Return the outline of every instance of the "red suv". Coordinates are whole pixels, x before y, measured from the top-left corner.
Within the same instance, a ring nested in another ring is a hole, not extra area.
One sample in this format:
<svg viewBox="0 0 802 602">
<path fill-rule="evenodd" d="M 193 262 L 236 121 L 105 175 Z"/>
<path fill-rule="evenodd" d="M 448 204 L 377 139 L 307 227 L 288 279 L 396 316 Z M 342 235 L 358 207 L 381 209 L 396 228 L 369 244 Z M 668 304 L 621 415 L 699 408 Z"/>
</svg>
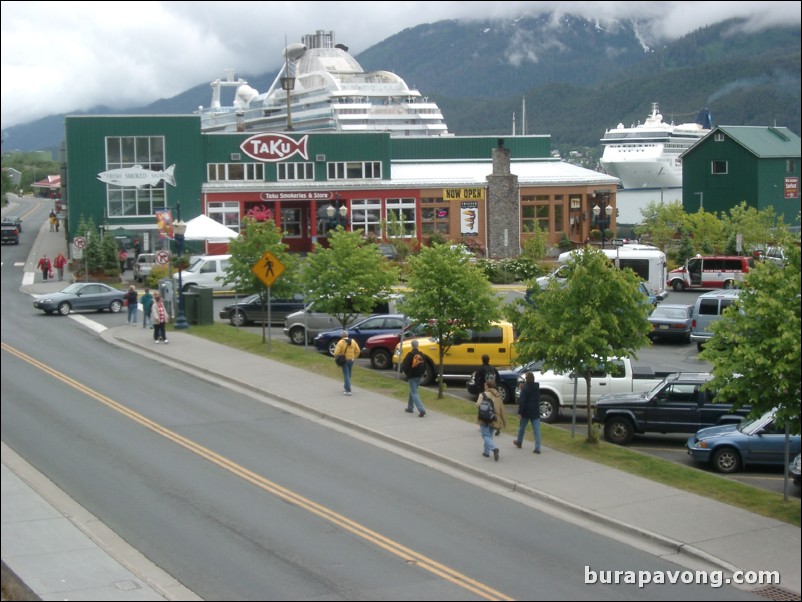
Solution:
<svg viewBox="0 0 802 602">
<path fill-rule="evenodd" d="M 396 332 L 381 334 L 370 337 L 365 343 L 362 350 L 361 357 L 370 357 L 371 365 L 374 369 L 388 369 L 392 368 L 392 356 L 396 347 L 400 341 L 400 335 Z M 403 334 L 404 338 L 407 339 L 416 337 L 425 336 L 425 324 L 410 324 L 404 329 Z"/>
</svg>

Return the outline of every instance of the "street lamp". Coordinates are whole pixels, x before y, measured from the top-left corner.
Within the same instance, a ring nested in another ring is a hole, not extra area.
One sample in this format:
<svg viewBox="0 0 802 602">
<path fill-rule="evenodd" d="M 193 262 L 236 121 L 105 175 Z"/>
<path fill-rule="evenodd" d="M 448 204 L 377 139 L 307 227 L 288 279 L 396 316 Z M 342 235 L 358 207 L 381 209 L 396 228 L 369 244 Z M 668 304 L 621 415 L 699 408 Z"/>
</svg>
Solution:
<svg viewBox="0 0 802 602">
<path fill-rule="evenodd" d="M 179 280 L 178 284 L 179 288 L 179 295 L 178 314 L 174 328 L 178 330 L 188 328 L 188 323 L 185 314 L 185 302 L 182 278 L 182 268 L 179 264 Z M 180 218 L 180 207 L 177 207 L 177 214 L 178 220 L 173 223 L 174 238 L 177 245 L 177 252 L 179 259 L 182 258 L 184 238 L 187 226 Z"/>
<path fill-rule="evenodd" d="M 600 224 L 601 228 L 602 249 L 605 249 L 605 230 L 611 219 L 614 208 L 609 202 L 610 193 L 605 191 L 606 192 L 598 192 L 593 195 L 597 197 L 601 195 L 601 202 L 602 206 L 594 205 L 592 211 L 597 224 Z M 605 216 L 601 216 L 603 210 Z"/>
<path fill-rule="evenodd" d="M 327 233 L 332 230 L 336 227 L 335 222 L 336 209 L 333 205 L 329 204 L 326 208 L 327 222 Z"/>
</svg>

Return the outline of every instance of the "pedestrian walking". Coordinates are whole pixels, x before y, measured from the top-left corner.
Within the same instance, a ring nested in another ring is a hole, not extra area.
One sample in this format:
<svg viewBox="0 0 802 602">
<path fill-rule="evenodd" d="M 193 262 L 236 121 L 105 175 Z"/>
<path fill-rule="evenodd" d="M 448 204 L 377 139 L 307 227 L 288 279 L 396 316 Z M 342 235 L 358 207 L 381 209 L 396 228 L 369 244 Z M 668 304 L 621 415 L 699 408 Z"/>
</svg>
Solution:
<svg viewBox="0 0 802 602">
<path fill-rule="evenodd" d="M 527 425 L 531 422 L 534 436 L 534 454 L 541 454 L 540 403 L 540 395 L 539 386 L 532 371 L 525 372 L 525 380 L 520 392 L 518 412 L 520 419 L 520 423 L 517 438 L 513 443 L 517 448 L 521 449 Z"/>
<path fill-rule="evenodd" d="M 53 261 L 53 265 L 57 271 L 59 281 L 63 281 L 64 269 L 67 264 L 67 260 L 63 253 L 59 252 L 56 256 Z"/>
<path fill-rule="evenodd" d="M 147 328 L 149 326 L 153 328 L 151 316 L 151 311 L 154 301 L 154 297 L 150 292 L 148 287 L 145 287 L 144 292 L 140 300 L 143 308 L 143 328 Z"/>
<path fill-rule="evenodd" d="M 56 231 L 56 227 L 57 219 L 55 211 L 51 210 L 51 211 L 49 215 L 49 221 L 50 231 L 52 232 Z"/>
<path fill-rule="evenodd" d="M 120 265 L 120 269 L 121 273 L 125 271 L 125 267 L 127 259 L 127 254 L 124 248 L 121 248 L 118 254 L 118 260 Z"/>
<path fill-rule="evenodd" d="M 360 354 L 361 350 L 357 342 L 349 337 L 348 331 L 342 330 L 341 337 L 335 348 L 334 354 L 336 363 L 341 367 L 344 381 L 344 395 L 351 396 L 352 392 L 351 385 L 351 378 L 352 368 L 354 361 Z"/>
<path fill-rule="evenodd" d="M 494 432 L 500 432 L 500 428 L 507 426 L 503 403 L 497 389 L 495 379 L 485 379 L 485 389 L 479 396 L 475 404 L 478 410 L 477 420 L 483 440 L 483 457 L 490 457 L 491 452 L 495 461 L 499 461 L 499 450 L 494 441 Z"/>
<path fill-rule="evenodd" d="M 129 290 L 125 293 L 125 298 L 128 310 L 128 323 L 133 326 L 136 326 L 138 322 L 138 293 L 134 285 L 130 285 Z"/>
<path fill-rule="evenodd" d="M 41 270 L 43 278 L 46 281 L 52 269 L 51 261 L 45 253 L 40 259 L 36 267 Z"/>
<path fill-rule="evenodd" d="M 151 316 L 154 331 L 153 336 L 154 340 L 157 344 L 161 342 L 165 344 L 169 342 L 166 336 L 166 324 L 168 320 L 168 314 L 164 304 L 164 302 L 159 292 L 155 292 L 153 296 L 154 300 L 151 310 Z"/>
<path fill-rule="evenodd" d="M 413 406 L 418 410 L 419 417 L 424 417 L 426 412 L 419 395 L 418 391 L 421 379 L 425 372 L 426 366 L 425 359 L 419 349 L 419 342 L 416 340 L 412 340 L 411 345 L 412 349 L 407 355 L 402 363 L 401 369 L 407 377 L 409 388 L 408 406 L 405 410 L 408 413 L 414 413 Z"/>
<path fill-rule="evenodd" d="M 496 383 L 500 382 L 500 376 L 498 370 L 490 364 L 490 359 L 489 355 L 485 354 L 481 357 L 482 363 L 480 367 L 474 372 L 474 381 L 477 387 L 480 392 L 484 390 L 484 384 L 486 380 L 493 379 Z"/>
</svg>

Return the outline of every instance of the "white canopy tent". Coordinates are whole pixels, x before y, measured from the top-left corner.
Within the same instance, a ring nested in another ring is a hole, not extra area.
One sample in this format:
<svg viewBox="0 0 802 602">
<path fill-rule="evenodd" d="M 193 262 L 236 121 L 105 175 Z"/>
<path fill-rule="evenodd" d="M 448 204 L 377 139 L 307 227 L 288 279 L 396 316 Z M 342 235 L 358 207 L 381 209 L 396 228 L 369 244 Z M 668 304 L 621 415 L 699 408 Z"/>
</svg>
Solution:
<svg viewBox="0 0 802 602">
<path fill-rule="evenodd" d="M 239 234 L 235 231 L 225 226 L 219 222 L 205 215 L 202 214 L 186 222 L 186 230 L 184 236 L 184 240 L 203 240 L 209 242 L 226 242 L 232 238 L 236 238 Z"/>
</svg>

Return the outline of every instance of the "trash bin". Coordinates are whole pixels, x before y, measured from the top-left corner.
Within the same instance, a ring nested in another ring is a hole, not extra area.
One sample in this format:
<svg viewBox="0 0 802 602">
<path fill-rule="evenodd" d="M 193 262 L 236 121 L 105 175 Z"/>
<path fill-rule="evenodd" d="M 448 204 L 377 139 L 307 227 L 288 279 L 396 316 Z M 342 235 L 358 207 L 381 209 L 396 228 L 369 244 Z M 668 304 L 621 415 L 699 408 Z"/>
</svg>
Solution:
<svg viewBox="0 0 802 602">
<path fill-rule="evenodd" d="M 196 317 L 198 325 L 208 325 L 214 323 L 213 289 L 209 287 L 192 286 L 189 291 L 197 296 L 197 308 Z"/>
<path fill-rule="evenodd" d="M 173 296 L 173 282 L 169 279 L 162 279 L 159 283 L 159 290 L 165 305 L 165 309 L 171 317 L 173 314 L 172 310 Z"/>
<path fill-rule="evenodd" d="M 186 320 L 189 324 L 198 324 L 198 304 L 199 295 L 193 291 L 194 287 L 190 287 L 190 290 L 183 293 L 184 313 Z"/>
</svg>

